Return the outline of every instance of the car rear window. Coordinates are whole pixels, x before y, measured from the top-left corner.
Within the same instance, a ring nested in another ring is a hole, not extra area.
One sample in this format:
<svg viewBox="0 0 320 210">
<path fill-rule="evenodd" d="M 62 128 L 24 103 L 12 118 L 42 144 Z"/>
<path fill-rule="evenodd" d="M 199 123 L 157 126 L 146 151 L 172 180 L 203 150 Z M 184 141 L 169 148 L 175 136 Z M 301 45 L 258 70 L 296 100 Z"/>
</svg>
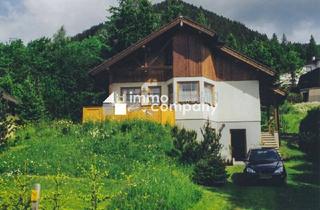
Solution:
<svg viewBox="0 0 320 210">
<path fill-rule="evenodd" d="M 253 161 L 257 162 L 262 161 L 276 161 L 280 160 L 280 158 L 277 152 L 273 150 L 252 150 L 250 154 L 249 161 Z"/>
</svg>

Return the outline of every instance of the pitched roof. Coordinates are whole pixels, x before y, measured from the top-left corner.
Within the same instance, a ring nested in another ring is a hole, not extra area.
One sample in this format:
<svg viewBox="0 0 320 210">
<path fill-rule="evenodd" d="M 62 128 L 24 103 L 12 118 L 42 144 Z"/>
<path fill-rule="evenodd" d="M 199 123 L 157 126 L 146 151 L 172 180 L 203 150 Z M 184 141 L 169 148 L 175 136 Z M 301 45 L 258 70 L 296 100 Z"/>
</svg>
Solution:
<svg viewBox="0 0 320 210">
<path fill-rule="evenodd" d="M 274 70 L 267 66 L 258 62 L 255 60 L 237 51 L 231 48 L 226 46 L 222 46 L 221 48 L 220 46 L 220 50 L 246 63 L 259 70 L 263 71 L 263 72 L 268 74 L 271 76 L 275 76 L 276 74 L 276 72 Z"/>
<path fill-rule="evenodd" d="M 302 75 L 301 76 L 299 80 L 298 87 L 298 88 L 302 89 L 305 88 L 320 87 L 320 68 L 317 68 L 313 70 Z"/>
<path fill-rule="evenodd" d="M 137 50 L 143 46 L 161 35 L 175 27 L 179 25 L 181 26 L 186 25 L 190 26 L 192 28 L 202 32 L 210 37 L 212 37 L 216 36 L 216 32 L 201 25 L 187 18 L 181 16 L 168 23 L 170 24 L 165 25 L 156 31 L 150 34 L 129 47 L 110 58 L 106 60 L 102 63 L 91 70 L 90 69 L 89 74 L 94 75 L 100 72 L 124 58 L 128 55 Z"/>
<path fill-rule="evenodd" d="M 180 16 L 158 30 L 154 32 L 122 51 L 110 58 L 106 60 L 102 63 L 89 71 L 89 74 L 93 76 L 107 69 L 111 66 L 142 47 L 151 41 L 168 31 L 179 25 L 181 26 L 186 25 L 205 34 L 211 38 L 216 38 L 217 34 L 216 32 L 187 18 Z M 223 45 L 218 48 L 225 53 L 242 61 L 248 64 L 256 69 L 265 73 L 271 76 L 275 76 L 276 75 L 275 71 L 268 67 L 230 48 Z"/>
<path fill-rule="evenodd" d="M 286 96 L 286 91 L 285 93 L 282 89 L 278 88 L 273 88 L 275 89 L 272 89 L 274 93 L 282 97 Z"/>
</svg>

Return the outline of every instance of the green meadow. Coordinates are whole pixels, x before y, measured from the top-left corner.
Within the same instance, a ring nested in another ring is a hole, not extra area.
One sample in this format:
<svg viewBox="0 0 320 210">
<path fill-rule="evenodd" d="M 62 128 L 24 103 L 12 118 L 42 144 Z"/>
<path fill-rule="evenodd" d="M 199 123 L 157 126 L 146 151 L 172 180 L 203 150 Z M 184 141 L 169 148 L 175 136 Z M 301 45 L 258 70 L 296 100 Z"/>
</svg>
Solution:
<svg viewBox="0 0 320 210">
<path fill-rule="evenodd" d="M 23 126 L 15 133 L 15 138 L 11 139 L 7 147 L 2 147 L 0 153 L 0 206 L 4 209 L 23 209 L 19 205 L 19 198 L 30 198 L 31 187 L 35 183 L 41 183 L 40 209 L 196 209 L 319 209 L 319 176 L 314 170 L 311 163 L 305 161 L 305 155 L 297 149 L 296 145 L 283 141 L 280 151 L 285 159 L 288 173 L 288 182 L 286 186 L 262 185 L 249 186 L 238 183 L 238 179 L 241 175 L 244 166 L 228 166 L 228 182 L 225 186 L 217 187 L 205 187 L 194 184 L 191 180 L 193 165 L 183 165 L 168 155 L 172 147 L 171 127 L 143 121 L 111 122 L 92 124 L 76 124 L 66 121 L 46 122 Z"/>
</svg>

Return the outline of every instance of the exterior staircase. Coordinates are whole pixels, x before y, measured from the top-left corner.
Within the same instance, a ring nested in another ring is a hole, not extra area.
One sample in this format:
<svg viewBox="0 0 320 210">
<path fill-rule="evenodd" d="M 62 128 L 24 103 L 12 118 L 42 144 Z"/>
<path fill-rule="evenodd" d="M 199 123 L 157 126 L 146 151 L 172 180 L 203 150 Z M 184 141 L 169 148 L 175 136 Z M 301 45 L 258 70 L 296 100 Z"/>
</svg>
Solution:
<svg viewBox="0 0 320 210">
<path fill-rule="evenodd" d="M 268 132 L 261 132 L 261 146 L 267 148 L 274 148 L 279 149 L 279 138 L 278 133 L 272 134 Z"/>
</svg>

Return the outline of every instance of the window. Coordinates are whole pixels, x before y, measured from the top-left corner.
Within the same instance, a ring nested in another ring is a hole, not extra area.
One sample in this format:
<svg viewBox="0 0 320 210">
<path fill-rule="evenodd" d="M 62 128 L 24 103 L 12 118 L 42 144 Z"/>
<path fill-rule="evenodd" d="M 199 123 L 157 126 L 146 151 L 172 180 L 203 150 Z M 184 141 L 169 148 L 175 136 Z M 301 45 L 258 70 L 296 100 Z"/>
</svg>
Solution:
<svg viewBox="0 0 320 210">
<path fill-rule="evenodd" d="M 123 87 L 125 88 L 121 88 L 121 95 L 123 98 L 124 102 L 132 104 L 136 103 L 140 103 L 141 88 L 139 87 Z M 138 96 L 140 97 L 135 97 Z"/>
<path fill-rule="evenodd" d="M 148 99 L 150 104 L 160 104 L 161 91 L 161 87 L 157 86 L 155 86 L 151 87 L 153 86 L 149 87 Z"/>
<path fill-rule="evenodd" d="M 179 82 L 178 85 L 178 102 L 183 103 L 195 103 L 199 102 L 199 82 Z"/>
<path fill-rule="evenodd" d="M 214 86 L 208 83 L 204 83 L 204 103 L 208 104 L 213 106 L 214 104 Z"/>
<path fill-rule="evenodd" d="M 174 85 L 170 84 L 168 86 L 168 104 L 173 104 L 173 86 Z"/>
</svg>

